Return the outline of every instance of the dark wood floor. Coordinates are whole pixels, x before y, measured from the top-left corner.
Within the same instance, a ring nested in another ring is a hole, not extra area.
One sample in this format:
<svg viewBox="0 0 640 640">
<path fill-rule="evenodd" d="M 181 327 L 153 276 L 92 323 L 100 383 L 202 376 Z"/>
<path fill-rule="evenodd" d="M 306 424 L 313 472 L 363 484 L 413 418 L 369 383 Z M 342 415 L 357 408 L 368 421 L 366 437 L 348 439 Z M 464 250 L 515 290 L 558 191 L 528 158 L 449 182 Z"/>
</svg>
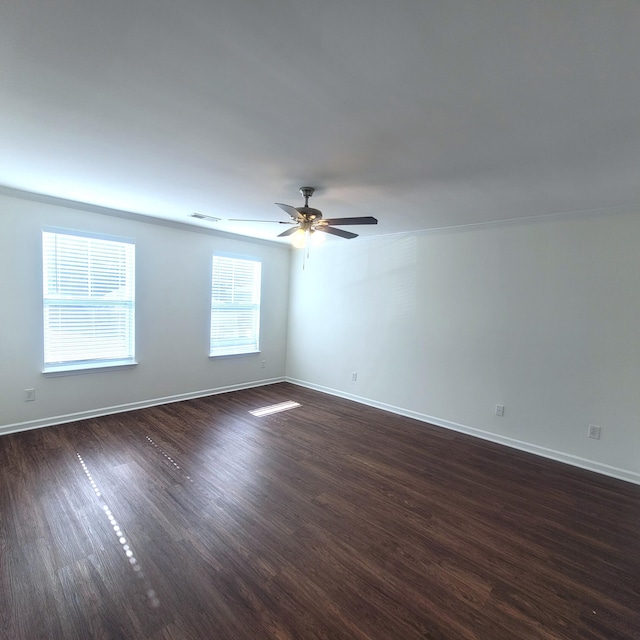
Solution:
<svg viewBox="0 0 640 640">
<path fill-rule="evenodd" d="M 272 638 L 506 640 L 566 639 L 639 640 L 640 628 L 640 488 L 288 384 L 276 385 L 0 437 L 0 637 L 12 640 L 118 638 L 237 640 Z M 250 415 L 247 410 L 287 400 L 299 401 L 302 407 L 261 418 Z"/>
</svg>

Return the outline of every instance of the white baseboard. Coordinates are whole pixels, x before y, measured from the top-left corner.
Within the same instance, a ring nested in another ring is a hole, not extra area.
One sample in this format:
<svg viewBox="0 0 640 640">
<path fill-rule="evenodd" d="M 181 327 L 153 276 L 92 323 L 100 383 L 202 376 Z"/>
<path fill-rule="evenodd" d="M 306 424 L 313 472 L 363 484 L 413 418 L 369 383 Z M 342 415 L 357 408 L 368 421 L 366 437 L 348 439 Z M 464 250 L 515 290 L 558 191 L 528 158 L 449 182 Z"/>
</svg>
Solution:
<svg viewBox="0 0 640 640">
<path fill-rule="evenodd" d="M 369 406 L 476 437 L 519 450 L 639 485 L 640 485 L 640 474 L 626 469 L 622 469 L 570 454 L 532 444 L 522 441 L 402 408 L 290 377 L 274 378 L 157 398 L 131 403 L 106 407 L 1 426 L 0 435 L 13 433 L 88 419 L 160 405 L 284 382 L 308 388 L 363 404 Z"/>
<path fill-rule="evenodd" d="M 0 427 L 0 436 L 7 434 L 88 419 L 150 407 L 160 405 L 214 395 L 278 383 L 286 381 L 284 377 L 274 378 L 198 391 L 113 406 L 106 407 L 68 414 L 11 424 Z"/>
<path fill-rule="evenodd" d="M 632 471 L 615 467 L 581 457 L 492 433 L 479 429 L 391 405 L 293 378 L 287 377 L 286 382 L 308 388 L 356 402 L 437 426 L 445 428 L 533 454 L 621 480 L 640 485 L 640 474 Z"/>
</svg>

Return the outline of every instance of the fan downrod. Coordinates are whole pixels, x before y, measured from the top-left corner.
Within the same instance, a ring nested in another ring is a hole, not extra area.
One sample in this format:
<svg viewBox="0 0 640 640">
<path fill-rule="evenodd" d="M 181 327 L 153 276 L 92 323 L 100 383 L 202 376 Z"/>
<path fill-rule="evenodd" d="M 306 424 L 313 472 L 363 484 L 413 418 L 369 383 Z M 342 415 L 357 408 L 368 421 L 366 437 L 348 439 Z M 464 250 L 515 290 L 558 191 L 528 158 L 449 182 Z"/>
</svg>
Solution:
<svg viewBox="0 0 640 640">
<path fill-rule="evenodd" d="M 301 187 L 299 190 L 301 194 L 305 199 L 305 207 L 308 207 L 308 202 L 309 198 L 314 194 L 315 188 L 311 187 Z"/>
</svg>

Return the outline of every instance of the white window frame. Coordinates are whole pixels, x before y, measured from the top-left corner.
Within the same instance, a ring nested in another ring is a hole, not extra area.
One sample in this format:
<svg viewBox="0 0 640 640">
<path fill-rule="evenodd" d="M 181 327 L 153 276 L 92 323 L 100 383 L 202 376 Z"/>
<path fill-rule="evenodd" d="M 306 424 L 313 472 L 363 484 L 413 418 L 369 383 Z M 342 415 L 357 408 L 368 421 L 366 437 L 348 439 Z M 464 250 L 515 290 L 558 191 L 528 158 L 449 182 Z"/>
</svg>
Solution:
<svg viewBox="0 0 640 640">
<path fill-rule="evenodd" d="M 137 364 L 135 360 L 135 244 L 132 240 L 79 231 L 44 227 L 42 234 L 43 284 L 43 373 L 77 372 L 108 367 L 123 367 Z M 113 288 L 114 280 L 121 285 Z"/>
<path fill-rule="evenodd" d="M 260 329 L 262 264 L 259 259 L 218 253 L 214 253 L 212 258 L 210 344 L 210 357 L 230 356 L 259 353 Z"/>
</svg>

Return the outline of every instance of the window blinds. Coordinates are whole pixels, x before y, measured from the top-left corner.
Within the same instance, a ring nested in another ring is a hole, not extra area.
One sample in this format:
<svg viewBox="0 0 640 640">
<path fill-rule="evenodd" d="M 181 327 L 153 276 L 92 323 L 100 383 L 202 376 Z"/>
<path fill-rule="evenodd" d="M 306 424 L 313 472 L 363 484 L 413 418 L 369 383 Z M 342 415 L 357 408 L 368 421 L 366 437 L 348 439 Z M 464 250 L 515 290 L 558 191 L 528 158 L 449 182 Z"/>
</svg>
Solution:
<svg viewBox="0 0 640 640">
<path fill-rule="evenodd" d="M 89 235 L 43 231 L 44 371 L 62 370 L 121 364 L 134 363 L 134 283 L 135 245 L 130 242 L 110 240 Z"/>
<path fill-rule="evenodd" d="M 212 290 L 211 311 L 210 356 L 217 356 L 259 352 L 260 297 L 261 287 L 261 263 L 256 260 L 214 255 L 212 265 Z"/>
</svg>

